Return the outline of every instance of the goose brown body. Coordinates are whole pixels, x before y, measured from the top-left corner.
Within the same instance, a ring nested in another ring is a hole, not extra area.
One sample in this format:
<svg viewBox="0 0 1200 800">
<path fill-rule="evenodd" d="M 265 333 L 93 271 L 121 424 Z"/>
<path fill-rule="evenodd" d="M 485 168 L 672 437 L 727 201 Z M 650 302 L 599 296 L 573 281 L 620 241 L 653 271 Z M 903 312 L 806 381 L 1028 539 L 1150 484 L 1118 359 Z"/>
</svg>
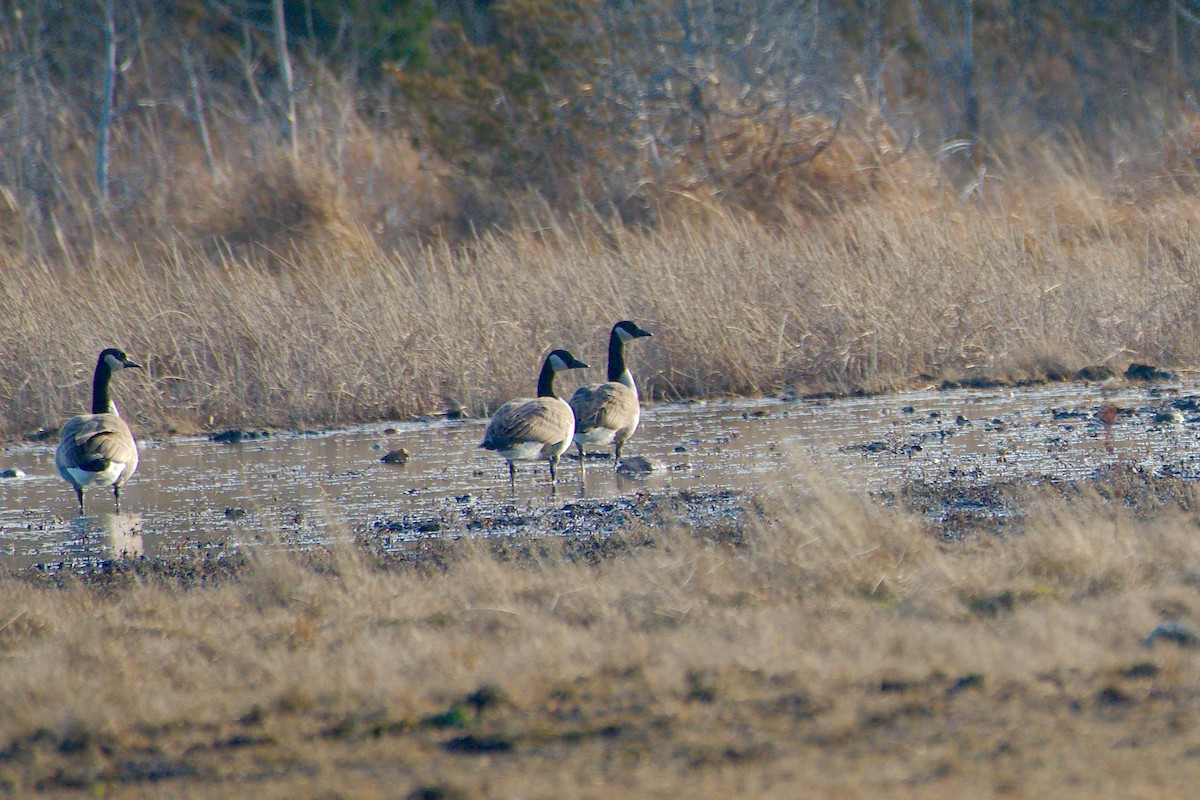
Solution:
<svg viewBox="0 0 1200 800">
<path fill-rule="evenodd" d="M 622 447 L 636 430 L 640 421 L 640 401 L 634 380 L 626 365 L 624 354 L 624 344 L 631 339 L 653 336 L 632 322 L 627 320 L 614 324 L 609 341 L 608 381 L 580 386 L 571 397 L 570 404 L 576 419 L 573 439 L 579 451 L 582 472 L 587 448 L 604 447 L 611 444 L 614 448 L 614 468 L 619 464 Z"/>
<path fill-rule="evenodd" d="M 560 456 L 570 445 L 574 428 L 574 416 L 569 405 L 557 397 L 539 398 L 519 398 L 509 401 L 498 409 L 488 427 L 482 447 L 497 452 L 510 460 L 528 461 L 547 460 Z"/>
<path fill-rule="evenodd" d="M 79 502 L 80 516 L 84 514 L 84 488 L 88 486 L 113 486 L 116 511 L 120 511 L 120 489 L 136 471 L 138 464 L 138 448 L 130 428 L 119 415 L 109 396 L 109 385 L 113 372 L 125 368 L 141 368 L 118 349 L 110 348 L 100 354 L 94 375 L 92 413 L 75 416 L 64 424 L 55 454 L 55 463 L 60 476 L 74 487 Z"/>
<path fill-rule="evenodd" d="M 515 461 L 549 461 L 553 488 L 556 481 L 556 469 L 559 458 L 570 446 L 575 428 L 574 415 L 569 405 L 554 394 L 553 380 L 556 373 L 565 369 L 584 368 L 588 366 L 565 350 L 555 350 L 546 357 L 539 379 L 537 397 L 510 400 L 499 408 L 492 417 L 480 447 L 496 452 L 507 460 L 510 474 L 510 488 L 515 491 Z"/>
</svg>

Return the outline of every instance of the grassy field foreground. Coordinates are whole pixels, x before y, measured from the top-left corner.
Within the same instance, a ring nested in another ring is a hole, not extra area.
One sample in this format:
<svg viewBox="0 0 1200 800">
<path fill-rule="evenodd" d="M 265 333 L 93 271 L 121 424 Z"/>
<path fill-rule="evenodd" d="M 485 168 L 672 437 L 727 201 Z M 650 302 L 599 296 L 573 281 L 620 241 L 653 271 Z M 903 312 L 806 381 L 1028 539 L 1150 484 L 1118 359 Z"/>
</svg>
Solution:
<svg viewBox="0 0 1200 800">
<path fill-rule="evenodd" d="M 10 329 L 0 346 L 0 434 L 22 434 L 43 425 L 51 429 L 86 405 L 96 352 L 119 344 L 149 369 L 121 377 L 115 396 L 142 435 L 237 425 L 304 426 L 397 418 L 444 410 L 452 402 L 481 415 L 533 387 L 539 360 L 550 347 L 567 347 L 593 365 L 588 380 L 602 375 L 607 332 L 616 319 L 634 318 L 657 334 L 631 354 L 640 383 L 649 399 L 794 391 L 850 392 L 981 375 L 1010 380 L 1068 376 L 1080 367 L 1104 362 L 1119 371 L 1134 360 L 1176 366 L 1200 364 L 1200 198 L 1174 190 L 1127 196 L 1047 167 L 1046 183 L 999 189 L 985 202 L 961 202 L 951 195 L 884 186 L 873 201 L 772 227 L 709 210 L 648 233 L 558 219 L 456 248 L 446 244 L 404 253 L 381 251 L 350 223 L 327 227 L 274 254 L 259 250 L 234 255 L 198 246 L 130 256 L 123 251 L 69 264 L 31 261 L 0 253 L 0 305 Z"/>
<path fill-rule="evenodd" d="M 408 559 L 385 558 L 351 548 L 312 558 L 257 553 L 235 569 L 89 583 L 0 578 L 0 792 L 11 796 L 254 797 L 1012 797 L 1113 798 L 1187 796 L 1200 776 L 1200 650 L 1168 637 L 1145 641 L 1164 622 L 1196 627 L 1200 607 L 1194 497 L 1142 517 L 1097 496 L 1032 501 L 1020 532 L 946 541 L 903 511 L 821 488 L 762 510 L 748 528 L 703 536 L 669 529 L 642 530 L 606 544 L 433 542 Z"/>
</svg>

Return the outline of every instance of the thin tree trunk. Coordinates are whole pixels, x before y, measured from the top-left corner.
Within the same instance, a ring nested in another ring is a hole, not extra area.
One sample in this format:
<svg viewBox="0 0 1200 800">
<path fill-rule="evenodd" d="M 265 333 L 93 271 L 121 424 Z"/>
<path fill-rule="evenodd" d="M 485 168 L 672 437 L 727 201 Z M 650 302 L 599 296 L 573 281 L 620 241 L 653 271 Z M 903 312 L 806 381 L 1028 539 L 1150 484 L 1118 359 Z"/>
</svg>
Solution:
<svg viewBox="0 0 1200 800">
<path fill-rule="evenodd" d="M 973 56 L 973 0 L 963 0 L 964 16 L 964 36 L 962 66 L 962 83 L 965 105 L 965 121 L 967 133 L 973 144 L 978 145 L 980 134 L 979 104 L 978 91 L 976 86 Z"/>
<path fill-rule="evenodd" d="M 209 133 L 206 121 L 204 104 L 198 81 L 186 38 L 183 38 L 182 53 L 185 67 L 188 76 L 195 114 L 208 168 L 213 176 L 217 176 L 217 171 Z M 181 37 L 187 36 L 181 32 Z"/>
<path fill-rule="evenodd" d="M 116 32 L 114 8 L 115 0 L 105 0 L 105 10 L 106 46 L 103 82 L 103 91 L 98 130 L 96 160 L 96 175 L 98 192 L 103 202 L 107 203 L 109 196 L 110 129 L 112 121 L 114 97 L 115 77 L 117 64 L 116 51 Z"/>
<path fill-rule="evenodd" d="M 1179 11 L 1177 0 L 1170 0 L 1169 9 L 1169 30 L 1170 46 L 1171 76 L 1172 82 L 1171 91 L 1168 96 L 1169 110 L 1174 110 L 1180 91 L 1180 69 L 1178 21 Z"/>
<path fill-rule="evenodd" d="M 293 75 L 287 45 L 287 39 L 283 4 L 283 0 L 273 0 L 275 38 L 278 58 L 286 96 L 286 112 L 287 132 L 290 144 L 292 158 L 298 161 L 298 138 L 296 126 L 296 112 Z"/>
</svg>

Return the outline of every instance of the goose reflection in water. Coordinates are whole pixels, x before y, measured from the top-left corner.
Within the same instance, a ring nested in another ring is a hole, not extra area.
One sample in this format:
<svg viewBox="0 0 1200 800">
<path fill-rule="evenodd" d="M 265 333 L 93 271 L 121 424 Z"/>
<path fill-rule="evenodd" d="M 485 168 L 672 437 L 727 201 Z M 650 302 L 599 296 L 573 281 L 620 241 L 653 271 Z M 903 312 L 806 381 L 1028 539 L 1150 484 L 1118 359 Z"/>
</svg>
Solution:
<svg viewBox="0 0 1200 800">
<path fill-rule="evenodd" d="M 68 552 L 87 557 L 99 557 L 103 559 L 142 556 L 145 548 L 142 529 L 142 513 L 101 513 L 92 516 L 76 518 L 69 523 L 71 538 L 65 548 Z"/>
</svg>

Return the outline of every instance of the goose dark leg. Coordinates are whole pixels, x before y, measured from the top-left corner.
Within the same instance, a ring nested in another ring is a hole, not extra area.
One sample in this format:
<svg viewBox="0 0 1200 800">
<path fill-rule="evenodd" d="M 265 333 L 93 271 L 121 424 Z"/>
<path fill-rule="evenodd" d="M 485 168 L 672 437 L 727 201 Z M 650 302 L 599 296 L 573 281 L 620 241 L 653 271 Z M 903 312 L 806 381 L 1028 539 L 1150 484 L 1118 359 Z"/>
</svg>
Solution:
<svg viewBox="0 0 1200 800">
<path fill-rule="evenodd" d="M 508 465 L 510 476 L 510 493 L 515 495 L 515 463 L 509 460 Z"/>
<path fill-rule="evenodd" d="M 577 442 L 576 444 L 579 455 L 580 463 L 580 476 L 581 484 L 584 480 L 585 476 L 585 464 L 586 454 L 582 445 L 583 444 Z"/>
<path fill-rule="evenodd" d="M 621 453 L 622 447 L 622 443 L 618 441 L 614 441 L 614 471 L 619 467 L 620 463 Z"/>
<path fill-rule="evenodd" d="M 119 514 L 120 512 L 120 499 L 119 486 L 114 483 L 113 490 L 115 502 L 115 512 Z"/>
<path fill-rule="evenodd" d="M 549 459 L 551 479 L 551 493 L 556 494 L 556 467 L 559 459 L 557 455 Z"/>
<path fill-rule="evenodd" d="M 84 506 L 84 500 L 83 491 L 81 486 L 74 486 L 76 492 L 79 504 L 79 514 L 81 518 L 85 515 Z"/>
</svg>

